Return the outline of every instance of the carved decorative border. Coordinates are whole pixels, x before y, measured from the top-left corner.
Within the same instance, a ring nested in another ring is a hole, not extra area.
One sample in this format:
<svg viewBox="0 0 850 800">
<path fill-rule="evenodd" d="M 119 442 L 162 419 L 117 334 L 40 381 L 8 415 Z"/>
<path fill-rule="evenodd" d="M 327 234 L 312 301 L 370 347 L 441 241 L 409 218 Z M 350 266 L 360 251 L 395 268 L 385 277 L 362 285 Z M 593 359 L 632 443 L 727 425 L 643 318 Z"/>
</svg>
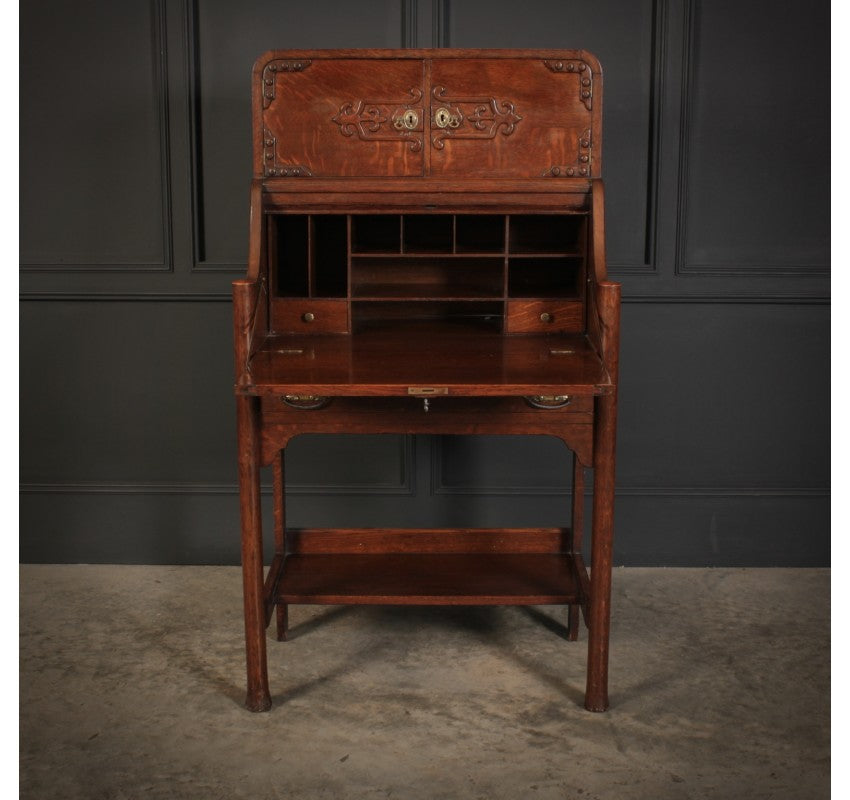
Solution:
<svg viewBox="0 0 850 800">
<path fill-rule="evenodd" d="M 418 152 L 423 148 L 424 108 L 416 105 L 422 101 L 423 93 L 419 88 L 413 88 L 409 90 L 411 98 L 408 102 L 388 100 L 361 100 L 344 103 L 331 121 L 339 125 L 341 134 L 348 137 L 355 136 L 362 141 L 387 141 L 406 142 L 412 152 Z M 404 127 L 401 123 L 402 118 L 410 111 L 416 112 L 418 123 L 412 128 Z"/>
<path fill-rule="evenodd" d="M 514 103 L 508 100 L 498 100 L 492 97 L 452 98 L 447 97 L 447 88 L 440 86 L 435 86 L 432 91 L 433 104 L 430 110 L 432 129 L 432 143 L 435 148 L 440 150 L 444 148 L 446 139 L 493 139 L 499 131 L 504 136 L 511 135 L 522 118 L 516 111 Z M 440 128 L 435 121 L 435 115 L 439 108 L 450 108 L 453 118 L 452 127 Z M 473 106 L 472 110 L 464 114 L 461 104 Z"/>
<path fill-rule="evenodd" d="M 570 60 L 562 61 L 544 60 L 544 64 L 547 68 L 556 73 L 567 74 L 576 74 L 579 78 L 579 98 L 588 110 L 592 109 L 593 82 L 592 70 L 586 62 L 579 60 Z"/>
<path fill-rule="evenodd" d="M 264 175 L 267 177 L 311 177 L 312 173 L 308 168 L 302 165 L 282 164 L 277 160 L 276 142 L 276 138 L 269 129 L 264 128 L 263 133 L 263 157 Z"/>
<path fill-rule="evenodd" d="M 275 77 L 278 72 L 300 72 L 308 68 L 313 62 L 308 59 L 303 60 L 277 60 L 271 61 L 264 67 L 262 80 L 263 82 L 263 109 L 268 108 L 275 96 L 276 85 L 276 81 Z"/>
<path fill-rule="evenodd" d="M 590 174 L 590 168 L 592 144 L 592 137 L 591 128 L 583 130 L 578 142 L 578 154 L 574 165 L 554 165 L 544 172 L 544 176 L 561 177 L 573 177 L 577 176 L 584 177 Z"/>
</svg>

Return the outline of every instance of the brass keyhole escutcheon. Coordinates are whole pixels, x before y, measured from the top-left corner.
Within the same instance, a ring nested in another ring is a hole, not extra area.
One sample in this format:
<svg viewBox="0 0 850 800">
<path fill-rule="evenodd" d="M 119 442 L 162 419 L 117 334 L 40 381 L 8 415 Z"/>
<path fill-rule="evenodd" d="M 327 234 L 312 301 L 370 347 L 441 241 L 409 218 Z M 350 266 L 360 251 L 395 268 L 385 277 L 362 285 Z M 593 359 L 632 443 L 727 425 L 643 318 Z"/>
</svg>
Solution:
<svg viewBox="0 0 850 800">
<path fill-rule="evenodd" d="M 435 123 L 439 128 L 444 129 L 448 127 L 453 128 L 458 128 L 460 121 L 458 116 L 453 114 L 446 107 L 440 107 L 435 112 L 434 117 Z"/>
<path fill-rule="evenodd" d="M 417 128 L 419 124 L 419 116 L 416 111 L 409 109 L 401 116 L 396 118 L 394 125 L 397 129 L 402 130 L 402 129 L 413 130 Z"/>
<path fill-rule="evenodd" d="M 307 323 L 313 322 L 315 319 L 315 315 L 311 312 L 307 312 L 302 315 L 302 320 Z"/>
<path fill-rule="evenodd" d="M 554 316 L 548 312 L 544 312 L 540 314 L 540 320 L 545 323 L 550 323 L 554 320 Z"/>
</svg>

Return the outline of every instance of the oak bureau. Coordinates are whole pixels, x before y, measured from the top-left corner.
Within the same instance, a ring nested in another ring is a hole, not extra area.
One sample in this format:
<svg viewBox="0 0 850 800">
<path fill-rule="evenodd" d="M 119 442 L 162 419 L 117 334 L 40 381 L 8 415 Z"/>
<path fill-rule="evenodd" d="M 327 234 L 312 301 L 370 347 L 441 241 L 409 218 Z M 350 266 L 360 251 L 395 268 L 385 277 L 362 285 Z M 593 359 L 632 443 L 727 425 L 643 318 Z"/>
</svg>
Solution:
<svg viewBox="0 0 850 800">
<path fill-rule="evenodd" d="M 265 631 L 274 616 L 278 640 L 286 639 L 289 604 L 562 604 L 568 607 L 568 639 L 576 640 L 581 615 L 588 629 L 586 709 L 607 709 L 620 289 L 606 274 L 601 157 L 602 72 L 597 59 L 586 51 L 458 50 L 273 51 L 262 55 L 253 70 L 253 169 L 248 276 L 233 283 L 235 376 L 249 710 L 270 708 Z M 573 453 L 573 499 L 569 527 L 510 529 L 291 529 L 285 522 L 284 455 L 288 441 L 302 433 L 405 434 L 533 434 L 559 437 Z M 259 468 L 270 465 L 274 476 L 274 557 L 267 571 L 263 564 Z M 592 468 L 591 570 L 582 559 L 584 468 Z"/>
</svg>

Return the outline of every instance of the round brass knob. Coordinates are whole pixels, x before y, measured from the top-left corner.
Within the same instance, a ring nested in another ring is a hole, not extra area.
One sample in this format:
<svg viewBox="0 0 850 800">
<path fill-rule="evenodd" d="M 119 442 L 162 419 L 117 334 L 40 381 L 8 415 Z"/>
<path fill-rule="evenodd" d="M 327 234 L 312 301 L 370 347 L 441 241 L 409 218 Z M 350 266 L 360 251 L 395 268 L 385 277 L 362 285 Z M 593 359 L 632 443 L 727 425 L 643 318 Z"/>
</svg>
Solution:
<svg viewBox="0 0 850 800">
<path fill-rule="evenodd" d="M 307 312 L 302 315 L 302 320 L 305 322 L 309 323 L 315 320 L 315 315 L 311 312 Z"/>
<path fill-rule="evenodd" d="M 540 320 L 545 323 L 551 323 L 554 318 L 552 314 L 548 312 L 544 312 L 540 314 Z"/>
</svg>

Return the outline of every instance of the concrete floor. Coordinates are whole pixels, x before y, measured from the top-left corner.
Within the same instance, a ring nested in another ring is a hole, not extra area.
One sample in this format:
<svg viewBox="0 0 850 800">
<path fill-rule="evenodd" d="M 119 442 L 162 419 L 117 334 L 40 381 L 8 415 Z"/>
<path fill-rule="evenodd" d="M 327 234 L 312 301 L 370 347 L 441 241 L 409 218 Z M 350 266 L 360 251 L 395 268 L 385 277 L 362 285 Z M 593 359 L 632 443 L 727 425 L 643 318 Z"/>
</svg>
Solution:
<svg viewBox="0 0 850 800">
<path fill-rule="evenodd" d="M 597 716 L 582 710 L 587 631 L 576 644 L 563 640 L 563 608 L 455 608 L 293 607 L 291 642 L 269 642 L 269 668 L 274 707 L 268 714 L 250 714 L 241 707 L 244 695 L 240 573 L 231 567 L 26 566 L 21 568 L 21 798 L 98 800 L 255 798 L 550 799 L 692 798 L 800 800 L 829 797 L 830 747 L 829 571 L 822 570 L 734 570 L 622 569 L 615 571 L 611 660 L 611 711 Z"/>
</svg>

